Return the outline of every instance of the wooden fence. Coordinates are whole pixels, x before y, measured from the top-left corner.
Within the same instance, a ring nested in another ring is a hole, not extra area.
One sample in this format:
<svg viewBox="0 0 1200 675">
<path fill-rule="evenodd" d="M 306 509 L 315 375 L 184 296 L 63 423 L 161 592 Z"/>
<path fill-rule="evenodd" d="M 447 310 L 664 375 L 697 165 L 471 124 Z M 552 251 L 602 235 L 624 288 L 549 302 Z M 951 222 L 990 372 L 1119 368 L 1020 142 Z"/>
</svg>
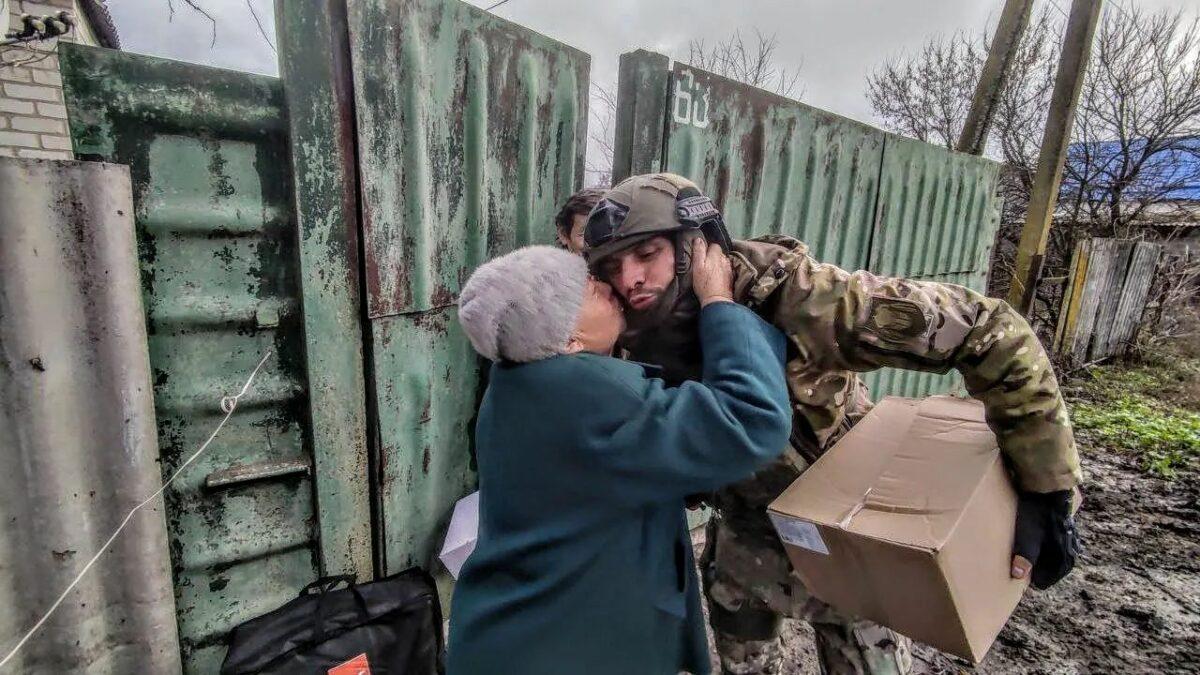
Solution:
<svg viewBox="0 0 1200 675">
<path fill-rule="evenodd" d="M 1150 289 L 1162 252 L 1162 245 L 1154 242 L 1096 238 L 1080 242 L 1074 252 L 1055 335 L 1054 351 L 1070 363 L 1082 364 L 1117 355 L 1125 350 L 1134 339 L 1141 324 Z"/>
</svg>

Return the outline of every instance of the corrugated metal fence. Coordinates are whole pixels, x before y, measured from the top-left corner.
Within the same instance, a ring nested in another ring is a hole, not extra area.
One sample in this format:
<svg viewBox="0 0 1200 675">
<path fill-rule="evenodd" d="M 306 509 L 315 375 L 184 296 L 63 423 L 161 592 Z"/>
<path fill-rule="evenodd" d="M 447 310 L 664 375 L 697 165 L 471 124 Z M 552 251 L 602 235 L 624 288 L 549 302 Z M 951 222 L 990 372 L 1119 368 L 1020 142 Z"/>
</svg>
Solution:
<svg viewBox="0 0 1200 675">
<path fill-rule="evenodd" d="M 670 67 L 666 56 L 638 50 L 621 57 L 614 178 L 655 169 L 673 171 L 695 179 L 719 203 L 733 236 L 745 238 L 770 233 L 785 233 L 806 242 L 816 258 L 850 269 L 962 284 L 981 292 L 985 287 L 990 250 L 999 221 L 998 163 L 918 142 L 680 63 Z M 865 377 L 876 399 L 885 395 L 919 396 L 956 389 L 959 376 L 886 370 Z"/>
<path fill-rule="evenodd" d="M 136 538 L 169 546 L 184 670 L 214 672 L 230 626 L 277 606 L 322 572 L 391 572 L 414 563 L 435 569 L 434 553 L 453 502 L 474 487 L 469 434 L 481 382 L 481 367 L 456 323 L 454 305 L 460 285 L 480 261 L 519 245 L 552 240 L 552 214 L 582 179 L 589 64 L 588 55 L 457 0 L 318 0 L 280 4 L 281 54 L 288 81 L 70 45 L 61 48 L 66 99 L 76 154 L 129 165 L 134 216 L 162 470 L 172 469 L 215 421 L 217 399 L 270 348 L 277 354 L 217 443 L 167 493 L 167 531 Z M 918 143 L 643 52 L 622 58 L 616 172 L 671 170 L 690 175 L 718 198 L 737 237 L 784 231 L 810 243 L 817 255 L 842 266 L 982 286 L 997 215 L 995 164 Z M 929 393 L 950 386 L 932 375 L 876 376 L 876 393 Z M 174 633 L 142 625 L 136 639 L 174 639 Z M 3 632 L 17 634 L 27 616 Z"/>
<path fill-rule="evenodd" d="M 458 0 L 364 0 L 349 4 L 348 20 L 359 147 L 371 150 L 359 153 L 365 286 L 370 345 L 371 396 L 377 413 L 379 511 L 384 571 L 395 572 L 415 564 L 437 570 L 436 554 L 454 502 L 475 488 L 469 441 L 479 394 L 481 364 L 457 322 L 456 300 L 461 285 L 480 262 L 520 246 L 553 241 L 553 214 L 582 181 L 590 59 L 587 54 Z"/>
<path fill-rule="evenodd" d="M 475 488 L 469 436 L 481 384 L 480 362 L 455 322 L 458 287 L 480 261 L 521 245 L 553 240 L 552 214 L 582 180 L 589 63 L 588 55 L 457 0 L 280 3 L 286 81 L 124 53 L 65 45 L 61 53 L 67 105 L 76 154 L 129 165 L 145 308 L 163 469 L 170 470 L 210 427 L 229 373 L 245 374 L 267 348 L 276 354 L 220 437 L 167 493 L 167 528 L 185 673 L 216 672 L 230 627 L 279 606 L 321 573 L 356 571 L 363 578 L 416 564 L 436 571 L 436 549 L 454 501 Z M 344 152 L 342 165 L 329 166 L 324 148 Z M 302 105 L 303 114 L 288 115 L 287 104 Z M 374 445 L 369 465 L 364 438 Z"/>
<path fill-rule="evenodd" d="M 66 43 L 60 49 L 67 106 L 76 154 L 130 166 L 141 278 L 132 302 L 145 305 L 162 471 L 170 473 L 205 439 L 222 415 L 219 399 L 239 385 L 268 349 L 276 353 L 218 439 L 166 492 L 168 537 L 172 560 L 180 638 L 186 672 L 209 673 L 218 670 L 230 628 L 280 605 L 318 576 L 318 546 L 337 547 L 337 537 L 320 537 L 321 514 L 314 501 L 310 423 L 306 414 L 307 384 L 296 265 L 296 248 L 282 91 L 277 79 Z M 356 476 L 358 487 L 365 494 L 364 476 Z"/>
<path fill-rule="evenodd" d="M 980 292 L 986 290 L 988 266 L 999 221 L 1001 202 L 997 192 L 1000 166 L 995 162 L 889 134 L 885 136 L 876 224 L 871 234 L 871 253 L 865 268 L 879 274 L 959 284 Z M 887 368 L 863 377 L 876 401 L 886 395 L 914 397 L 962 390 L 961 377 L 955 372 L 940 374 Z"/>
<path fill-rule="evenodd" d="M 128 511 L 159 485 L 158 450 L 128 168 L 109 164 L 0 158 L 0 204 L 5 205 L 0 239 L 0 523 L 0 658 L 29 629 L 98 549 Z M 14 673 L 171 673 L 180 670 L 180 658 L 164 515 L 161 502 L 139 512 L 95 569 L 11 664 Z"/>
</svg>

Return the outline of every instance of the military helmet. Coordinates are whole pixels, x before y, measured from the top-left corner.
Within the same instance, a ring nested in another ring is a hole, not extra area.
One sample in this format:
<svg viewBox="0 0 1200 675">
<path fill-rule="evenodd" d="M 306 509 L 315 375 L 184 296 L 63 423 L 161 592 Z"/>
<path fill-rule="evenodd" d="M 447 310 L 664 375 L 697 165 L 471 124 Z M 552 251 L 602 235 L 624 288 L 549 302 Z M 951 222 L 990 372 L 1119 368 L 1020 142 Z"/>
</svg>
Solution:
<svg viewBox="0 0 1200 675">
<path fill-rule="evenodd" d="M 608 190 L 589 215 L 584 235 L 587 260 L 593 267 L 601 260 L 650 237 L 680 232 L 700 232 L 710 243 L 716 243 L 729 252 L 731 243 L 721 215 L 711 200 L 701 192 L 696 184 L 684 177 L 669 172 L 631 176 Z"/>
</svg>

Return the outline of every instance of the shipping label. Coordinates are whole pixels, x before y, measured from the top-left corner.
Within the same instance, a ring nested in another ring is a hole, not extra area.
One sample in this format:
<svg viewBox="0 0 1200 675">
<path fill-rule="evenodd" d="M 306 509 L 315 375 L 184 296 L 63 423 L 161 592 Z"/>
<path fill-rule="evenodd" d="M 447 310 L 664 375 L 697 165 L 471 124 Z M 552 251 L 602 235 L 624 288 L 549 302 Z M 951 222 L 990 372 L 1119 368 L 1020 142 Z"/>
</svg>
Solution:
<svg viewBox="0 0 1200 675">
<path fill-rule="evenodd" d="M 813 524 L 803 520 L 787 517 L 771 512 L 769 515 L 781 540 L 786 544 L 792 545 L 824 555 L 828 555 L 829 551 L 817 527 Z"/>
</svg>

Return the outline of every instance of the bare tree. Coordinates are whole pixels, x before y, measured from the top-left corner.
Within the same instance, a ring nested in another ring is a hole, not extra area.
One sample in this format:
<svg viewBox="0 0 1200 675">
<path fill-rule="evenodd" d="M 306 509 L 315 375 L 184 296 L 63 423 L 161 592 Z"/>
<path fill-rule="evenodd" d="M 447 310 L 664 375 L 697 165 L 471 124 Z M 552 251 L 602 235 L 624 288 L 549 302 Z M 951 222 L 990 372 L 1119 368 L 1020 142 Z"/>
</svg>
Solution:
<svg viewBox="0 0 1200 675">
<path fill-rule="evenodd" d="M 801 67 L 786 68 L 778 64 L 776 51 L 778 46 L 777 34 L 766 35 L 756 28 L 752 44 L 748 44 L 739 31 L 735 31 L 733 35 L 710 46 L 703 40 L 692 40 L 689 44 L 688 64 L 724 77 L 769 90 L 784 96 L 803 96 L 803 90 L 797 91 Z"/>
<path fill-rule="evenodd" d="M 616 94 L 613 90 L 598 83 L 592 83 L 591 88 L 589 106 L 588 144 L 587 159 L 585 163 L 586 185 L 606 187 L 611 185 L 615 138 L 615 122 L 617 106 Z"/>
<path fill-rule="evenodd" d="M 1200 162 L 1182 160 L 1200 156 L 1200 34 L 1196 20 L 1186 21 L 1179 12 L 1123 10 L 1111 4 L 1098 31 L 1076 114 L 1060 197 L 1047 251 L 1046 276 L 1052 279 L 1065 275 L 1075 240 L 1082 236 L 1153 236 L 1167 239 L 1172 231 L 1156 226 L 1156 221 L 1179 217 L 1182 207 L 1176 197 L 1184 186 L 1200 182 Z M 987 150 L 1005 163 L 1002 181 L 1004 210 L 993 263 L 991 293 L 1003 296 L 1012 273 L 1012 258 L 1029 199 L 1058 58 L 1062 27 L 1061 18 L 1047 8 L 1037 15 L 1020 43 L 1006 90 L 1001 94 Z M 884 63 L 867 80 L 867 94 L 879 119 L 897 132 L 951 148 L 961 130 L 970 98 L 988 47 L 986 36 L 963 33 L 931 38 L 920 51 Z M 1056 287 L 1051 283 L 1039 289 L 1040 310 L 1045 323 L 1052 323 L 1057 306 Z"/>
<path fill-rule="evenodd" d="M 937 38 L 927 41 L 918 53 L 890 60 L 867 78 L 867 96 L 876 114 L 887 121 L 892 129 L 922 141 L 934 143 L 952 150 L 968 114 L 975 84 L 987 53 L 984 45 L 962 33 L 943 39 Z"/>
<path fill-rule="evenodd" d="M 1135 345 L 1153 347 L 1168 341 L 1200 337 L 1197 328 L 1200 324 L 1200 304 L 1197 300 L 1200 296 L 1200 248 L 1191 249 L 1186 246 L 1176 246 L 1165 249 L 1149 293 L 1149 299 L 1141 330 Z"/>
<path fill-rule="evenodd" d="M 1161 211 L 1172 206 L 1170 196 L 1200 181 L 1200 163 L 1186 160 L 1200 157 L 1200 61 L 1200 19 L 1185 23 L 1180 13 L 1148 13 L 1136 8 L 1108 19 L 1101 25 L 1094 48 L 1093 60 L 1076 115 L 1074 134 L 1077 141 L 1065 169 L 1064 191 L 1071 220 L 1093 223 L 1100 234 L 1124 237 L 1134 236 L 1148 219 L 1181 215 Z"/>
</svg>

